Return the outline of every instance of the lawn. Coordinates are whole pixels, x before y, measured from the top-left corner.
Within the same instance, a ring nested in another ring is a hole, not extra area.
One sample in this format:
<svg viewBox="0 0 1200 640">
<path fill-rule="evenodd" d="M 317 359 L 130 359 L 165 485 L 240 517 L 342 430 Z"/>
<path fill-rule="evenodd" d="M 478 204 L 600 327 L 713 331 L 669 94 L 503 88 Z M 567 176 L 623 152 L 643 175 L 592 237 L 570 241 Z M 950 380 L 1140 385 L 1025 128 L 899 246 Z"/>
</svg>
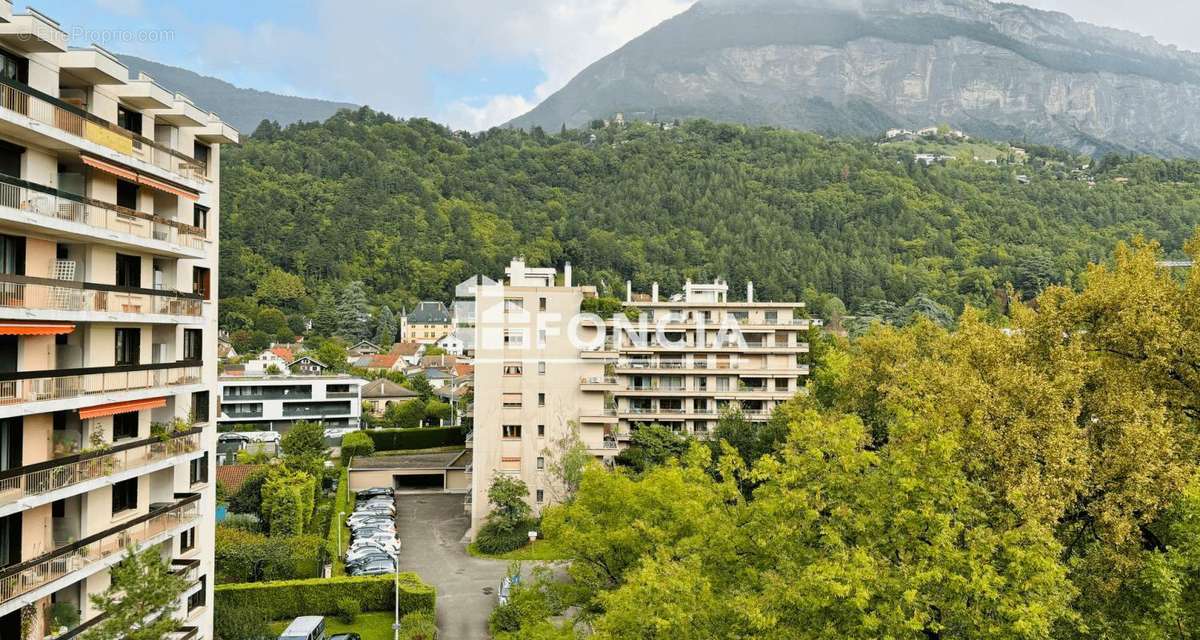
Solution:
<svg viewBox="0 0 1200 640">
<path fill-rule="evenodd" d="M 487 554 L 477 549 L 473 543 L 468 546 L 468 552 L 475 557 L 490 559 L 514 561 L 559 561 L 564 559 L 565 554 L 551 543 L 544 540 L 538 540 L 514 551 L 502 554 Z"/>
<path fill-rule="evenodd" d="M 360 634 L 363 640 L 389 640 L 393 637 L 392 626 L 394 619 L 394 612 L 378 612 L 374 613 L 363 613 L 358 616 L 355 623 L 348 625 L 342 623 L 335 618 L 326 617 L 326 636 L 342 633 L 352 632 Z M 291 621 L 275 622 L 270 625 L 272 633 L 276 636 L 282 632 L 290 622 Z"/>
</svg>

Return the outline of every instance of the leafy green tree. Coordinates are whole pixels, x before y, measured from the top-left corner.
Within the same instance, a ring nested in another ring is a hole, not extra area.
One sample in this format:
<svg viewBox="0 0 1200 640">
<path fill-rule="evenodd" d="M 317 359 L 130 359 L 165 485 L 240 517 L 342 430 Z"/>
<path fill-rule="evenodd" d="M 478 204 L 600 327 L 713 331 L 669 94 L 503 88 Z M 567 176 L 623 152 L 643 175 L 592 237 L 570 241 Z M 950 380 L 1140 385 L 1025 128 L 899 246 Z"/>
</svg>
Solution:
<svg viewBox="0 0 1200 640">
<path fill-rule="evenodd" d="M 373 454 L 375 449 L 374 442 L 365 431 L 356 431 L 348 434 L 343 437 L 341 448 L 341 458 L 345 464 L 350 458 L 360 456 L 369 456 Z"/>
<path fill-rule="evenodd" d="M 268 307 L 260 309 L 255 320 L 255 329 L 262 332 L 273 336 L 278 334 L 282 331 L 290 331 L 285 314 L 281 311 L 275 308 Z"/>
<path fill-rule="evenodd" d="M 379 314 L 377 321 L 377 327 L 374 339 L 375 343 L 385 348 L 390 347 L 395 341 L 397 330 L 397 323 L 395 317 L 389 306 L 384 305 Z"/>
<path fill-rule="evenodd" d="M 293 309 L 298 307 L 301 299 L 306 295 L 306 289 L 302 278 L 277 267 L 271 269 L 258 284 L 254 296 L 262 303 L 273 307 Z"/>
<path fill-rule="evenodd" d="M 293 424 L 289 431 L 283 435 L 280 441 L 280 447 L 283 453 L 285 463 L 291 468 L 303 471 L 314 477 L 321 477 L 324 462 L 328 456 L 329 452 L 324 439 L 324 426 L 320 423 L 305 421 L 300 421 Z"/>
<path fill-rule="evenodd" d="M 321 341 L 320 346 L 314 351 L 314 357 L 319 361 L 329 367 L 335 372 L 344 372 L 349 369 L 348 356 L 348 349 L 345 343 L 339 337 L 336 337 Z"/>
<path fill-rule="evenodd" d="M 419 394 L 423 402 L 427 402 L 432 398 L 434 390 L 427 377 L 423 373 L 419 373 L 409 377 L 404 384 L 407 388 Z"/>
<path fill-rule="evenodd" d="M 664 464 L 668 461 L 679 457 L 687 449 L 688 441 L 665 426 L 653 424 L 642 426 L 633 431 L 630 440 L 630 446 L 620 452 L 616 458 L 617 464 L 627 467 L 637 473 L 642 473 L 653 467 Z"/>
<path fill-rule="evenodd" d="M 183 578 L 172 573 L 157 546 L 139 552 L 135 546 L 130 546 L 124 558 L 109 569 L 111 584 L 104 592 L 90 596 L 91 603 L 103 620 L 83 634 L 84 640 L 160 640 L 180 627 L 180 621 L 173 617 L 173 610 L 187 585 Z"/>
<path fill-rule="evenodd" d="M 370 315 L 367 310 L 367 303 L 366 294 L 361 281 L 351 281 L 342 291 L 336 306 L 337 328 L 338 335 L 352 344 L 370 337 L 369 321 Z"/>
<path fill-rule="evenodd" d="M 432 427 L 444 423 L 450 419 L 451 409 L 449 404 L 436 399 L 431 399 L 425 406 L 425 419 Z"/>
<path fill-rule="evenodd" d="M 419 399 L 390 404 L 385 411 L 383 420 L 387 428 L 415 428 L 420 426 L 425 417 L 425 403 Z"/>
</svg>

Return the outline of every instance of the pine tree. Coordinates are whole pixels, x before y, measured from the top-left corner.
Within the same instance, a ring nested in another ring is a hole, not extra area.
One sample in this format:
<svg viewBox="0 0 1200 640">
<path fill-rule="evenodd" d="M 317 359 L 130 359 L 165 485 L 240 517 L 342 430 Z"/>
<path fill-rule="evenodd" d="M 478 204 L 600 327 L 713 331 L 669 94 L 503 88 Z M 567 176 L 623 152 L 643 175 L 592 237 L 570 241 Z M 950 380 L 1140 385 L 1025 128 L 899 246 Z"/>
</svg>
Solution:
<svg viewBox="0 0 1200 640">
<path fill-rule="evenodd" d="M 323 291 L 318 298 L 316 310 L 312 318 L 313 325 L 312 329 L 317 335 L 326 336 L 334 336 L 339 330 L 339 318 L 334 297 L 329 291 Z"/>
<path fill-rule="evenodd" d="M 131 545 L 126 557 L 110 569 L 111 583 L 105 592 L 91 596 L 91 602 L 105 619 L 84 635 L 85 640 L 159 640 L 179 628 L 180 624 L 169 612 L 186 588 L 185 579 L 170 572 L 157 546 L 139 552 Z"/>
<path fill-rule="evenodd" d="M 375 342 L 382 347 L 388 347 L 394 343 L 397 330 L 396 320 L 391 308 L 385 305 L 380 312 L 377 321 L 377 328 L 375 336 Z"/>
<path fill-rule="evenodd" d="M 365 290 L 361 281 L 352 281 L 343 291 L 337 305 L 336 313 L 338 334 L 352 344 L 370 337 L 369 318 Z"/>
</svg>

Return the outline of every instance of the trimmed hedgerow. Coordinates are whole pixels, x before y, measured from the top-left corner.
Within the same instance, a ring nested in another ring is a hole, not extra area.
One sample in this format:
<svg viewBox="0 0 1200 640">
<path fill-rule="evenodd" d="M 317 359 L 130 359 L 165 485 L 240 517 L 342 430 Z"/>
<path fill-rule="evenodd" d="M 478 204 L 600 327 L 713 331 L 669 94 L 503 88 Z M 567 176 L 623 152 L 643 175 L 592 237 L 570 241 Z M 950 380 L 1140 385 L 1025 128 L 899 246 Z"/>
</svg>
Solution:
<svg viewBox="0 0 1200 640">
<path fill-rule="evenodd" d="M 388 451 L 422 449 L 450 446 L 465 445 L 465 435 L 460 427 L 445 427 L 443 428 L 426 428 L 369 430 L 365 432 L 373 441 L 375 451 Z"/>
<path fill-rule="evenodd" d="M 220 584 L 215 587 L 216 607 L 242 607 L 264 611 L 272 621 L 311 615 L 334 616 L 339 615 L 339 602 L 348 599 L 357 600 L 363 611 L 391 611 L 394 605 L 393 575 L 366 577 L 338 577 L 322 579 L 233 584 Z M 434 587 L 424 584 L 415 573 L 401 573 L 400 578 L 400 614 L 415 612 L 434 612 L 435 592 Z"/>
</svg>

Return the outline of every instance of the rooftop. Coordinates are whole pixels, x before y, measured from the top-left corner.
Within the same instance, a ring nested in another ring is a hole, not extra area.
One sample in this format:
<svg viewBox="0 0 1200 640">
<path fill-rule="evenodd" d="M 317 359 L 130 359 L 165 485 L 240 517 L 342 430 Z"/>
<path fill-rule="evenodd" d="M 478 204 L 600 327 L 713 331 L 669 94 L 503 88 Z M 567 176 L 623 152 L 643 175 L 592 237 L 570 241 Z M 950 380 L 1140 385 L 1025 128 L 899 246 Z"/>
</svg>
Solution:
<svg viewBox="0 0 1200 640">
<path fill-rule="evenodd" d="M 437 468 L 457 468 L 456 462 L 463 457 L 463 450 L 437 453 L 426 453 L 390 456 L 357 457 L 353 461 L 351 470 L 362 469 L 414 469 Z"/>
</svg>

